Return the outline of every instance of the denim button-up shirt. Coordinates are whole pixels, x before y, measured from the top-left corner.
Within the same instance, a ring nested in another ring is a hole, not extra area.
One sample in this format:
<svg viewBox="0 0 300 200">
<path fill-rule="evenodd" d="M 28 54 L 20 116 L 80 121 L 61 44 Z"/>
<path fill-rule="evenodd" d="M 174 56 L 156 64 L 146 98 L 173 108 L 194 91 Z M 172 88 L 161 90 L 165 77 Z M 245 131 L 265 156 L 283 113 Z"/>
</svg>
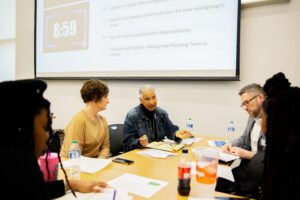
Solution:
<svg viewBox="0 0 300 200">
<path fill-rule="evenodd" d="M 139 105 L 129 111 L 126 117 L 124 124 L 123 137 L 124 151 L 129 151 L 138 148 L 142 148 L 139 142 L 140 137 L 146 134 L 148 138 L 149 143 L 154 140 L 154 134 L 152 128 L 152 123 L 149 118 L 146 117 L 140 105 Z M 175 138 L 175 133 L 179 130 L 178 126 L 174 125 L 169 118 L 167 112 L 161 108 L 157 107 L 154 113 L 154 118 L 156 126 L 157 136 L 158 134 L 158 140 L 162 140 L 166 137 L 172 140 L 176 139 Z"/>
</svg>

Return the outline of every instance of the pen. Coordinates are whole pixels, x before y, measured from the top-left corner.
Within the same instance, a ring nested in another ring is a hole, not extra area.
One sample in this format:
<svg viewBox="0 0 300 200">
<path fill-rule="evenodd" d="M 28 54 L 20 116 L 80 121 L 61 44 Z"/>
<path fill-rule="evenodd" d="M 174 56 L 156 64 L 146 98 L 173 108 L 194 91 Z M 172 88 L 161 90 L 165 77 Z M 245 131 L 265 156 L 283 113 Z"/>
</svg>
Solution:
<svg viewBox="0 0 300 200">
<path fill-rule="evenodd" d="M 113 195 L 113 200 L 117 199 L 116 198 L 116 194 L 117 190 L 115 188 Z"/>
</svg>

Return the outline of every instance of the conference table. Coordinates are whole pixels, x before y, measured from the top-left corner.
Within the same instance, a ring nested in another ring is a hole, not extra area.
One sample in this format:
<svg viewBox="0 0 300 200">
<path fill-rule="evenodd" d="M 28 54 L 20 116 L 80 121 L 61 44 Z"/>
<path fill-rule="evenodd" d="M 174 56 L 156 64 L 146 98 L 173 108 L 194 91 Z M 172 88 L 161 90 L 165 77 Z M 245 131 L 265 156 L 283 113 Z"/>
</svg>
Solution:
<svg viewBox="0 0 300 200">
<path fill-rule="evenodd" d="M 178 182 L 177 175 L 178 171 L 177 166 L 180 158 L 181 150 L 177 152 L 180 155 L 169 157 L 164 159 L 149 157 L 144 156 L 136 153 L 141 149 L 138 149 L 116 156 L 117 157 L 133 160 L 135 164 L 127 165 L 113 162 L 100 171 L 93 174 L 81 173 L 81 179 L 90 180 L 99 180 L 107 182 L 125 173 L 129 173 L 141 176 L 148 178 L 156 179 L 162 181 L 168 182 L 168 184 L 159 191 L 149 198 L 146 198 L 130 193 L 130 195 L 133 195 L 134 200 L 150 199 L 151 200 L 167 200 L 169 199 L 186 200 L 189 198 L 185 196 L 180 196 L 177 191 L 177 186 Z M 208 140 L 212 139 L 216 140 L 219 138 L 204 136 L 200 135 L 201 139 L 199 142 L 195 143 L 188 147 L 186 147 L 190 149 L 199 146 L 208 146 Z M 217 192 L 215 192 L 215 197 L 238 197 L 233 195 Z M 193 192 L 193 187 L 196 183 L 195 182 L 195 176 L 192 176 L 191 183 L 191 197 Z M 191 150 L 189 150 L 189 156 L 191 160 L 195 159 Z"/>
</svg>

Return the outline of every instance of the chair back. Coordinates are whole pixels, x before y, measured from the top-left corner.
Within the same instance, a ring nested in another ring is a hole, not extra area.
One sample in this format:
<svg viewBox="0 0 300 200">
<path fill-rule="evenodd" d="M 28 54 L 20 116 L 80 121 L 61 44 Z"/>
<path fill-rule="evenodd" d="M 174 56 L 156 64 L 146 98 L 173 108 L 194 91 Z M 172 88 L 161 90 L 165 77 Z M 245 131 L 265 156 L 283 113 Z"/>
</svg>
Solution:
<svg viewBox="0 0 300 200">
<path fill-rule="evenodd" d="M 52 152 L 60 153 L 60 150 L 64 140 L 65 134 L 63 129 L 56 129 L 54 130 L 53 131 L 53 135 L 50 136 L 48 143 L 48 147 L 51 152 Z"/>
<path fill-rule="evenodd" d="M 113 124 L 109 125 L 109 130 L 110 148 L 110 156 L 116 156 L 123 153 L 123 131 L 124 125 L 122 124 Z"/>
</svg>

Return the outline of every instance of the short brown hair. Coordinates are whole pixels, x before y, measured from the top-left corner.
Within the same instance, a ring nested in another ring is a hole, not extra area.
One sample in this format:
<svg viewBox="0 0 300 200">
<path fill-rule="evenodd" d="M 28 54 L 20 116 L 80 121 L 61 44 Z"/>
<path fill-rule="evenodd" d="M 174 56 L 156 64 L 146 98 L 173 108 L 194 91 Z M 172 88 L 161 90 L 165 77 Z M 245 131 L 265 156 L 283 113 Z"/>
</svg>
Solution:
<svg viewBox="0 0 300 200">
<path fill-rule="evenodd" d="M 108 86 L 103 81 L 92 79 L 94 80 L 89 80 L 85 81 L 80 91 L 82 99 L 83 99 L 84 103 L 91 101 L 98 101 L 104 96 L 108 94 L 109 92 Z"/>
</svg>

